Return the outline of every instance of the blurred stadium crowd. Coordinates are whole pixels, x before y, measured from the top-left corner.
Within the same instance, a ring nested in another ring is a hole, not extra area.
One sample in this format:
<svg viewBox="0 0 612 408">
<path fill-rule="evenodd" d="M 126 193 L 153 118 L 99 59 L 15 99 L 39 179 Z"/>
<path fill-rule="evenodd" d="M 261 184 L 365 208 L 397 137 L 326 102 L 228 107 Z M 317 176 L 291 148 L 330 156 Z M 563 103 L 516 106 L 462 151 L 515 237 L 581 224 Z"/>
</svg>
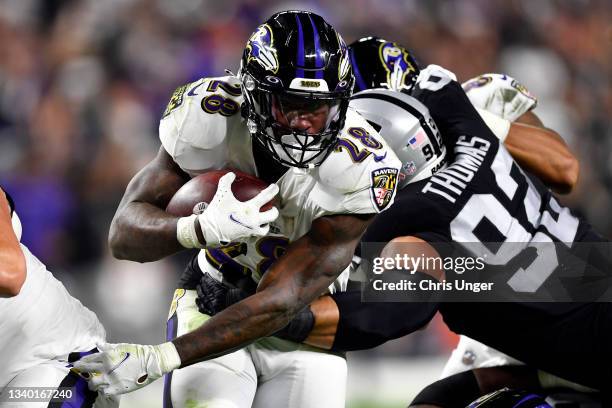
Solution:
<svg viewBox="0 0 612 408">
<path fill-rule="evenodd" d="M 110 221 L 129 179 L 158 151 L 157 124 L 170 95 L 175 87 L 203 76 L 223 75 L 225 68 L 235 71 L 244 45 L 252 30 L 276 10 L 304 8 L 321 14 L 342 33 L 347 43 L 367 35 L 377 35 L 402 43 L 413 50 L 421 64 L 436 63 L 454 71 L 462 81 L 484 72 L 503 72 L 517 77 L 540 99 L 536 112 L 546 124 L 560 133 L 578 155 L 582 166 L 578 190 L 561 200 L 586 216 L 603 235 L 612 236 L 612 132 L 609 119 L 612 115 L 612 3 L 608 0 L 513 0 L 408 1 L 392 0 L 322 0 L 291 2 L 251 0 L 0 0 L 0 182 L 14 197 L 24 225 L 24 241 L 72 290 L 73 294 L 99 313 L 111 340 L 152 343 L 162 338 L 165 312 L 183 258 L 146 265 L 111 260 L 106 242 Z M 449 348 L 448 338 L 422 335 L 384 348 L 383 353 L 436 353 Z"/>
</svg>

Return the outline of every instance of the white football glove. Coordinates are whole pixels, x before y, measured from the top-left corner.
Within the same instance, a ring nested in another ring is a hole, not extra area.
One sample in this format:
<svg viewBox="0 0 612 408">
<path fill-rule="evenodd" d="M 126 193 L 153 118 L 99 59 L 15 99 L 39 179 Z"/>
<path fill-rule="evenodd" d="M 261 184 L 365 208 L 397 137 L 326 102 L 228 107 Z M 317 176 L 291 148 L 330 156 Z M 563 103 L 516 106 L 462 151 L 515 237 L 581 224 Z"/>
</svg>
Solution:
<svg viewBox="0 0 612 408">
<path fill-rule="evenodd" d="M 485 110 L 513 123 L 520 116 L 534 108 L 537 104 L 537 99 L 521 84 L 512 77 L 502 74 L 489 73 L 470 79 L 462 84 L 465 91 L 474 106 Z"/>
<path fill-rule="evenodd" d="M 99 345 L 98 348 L 101 352 L 86 356 L 74 363 L 74 368 L 81 376 L 88 378 L 89 388 L 94 391 L 98 391 L 104 395 L 116 395 L 131 392 L 147 385 L 164 375 L 180 367 L 181 361 L 175 346 L 170 341 L 156 346 L 131 344 L 108 344 Z"/>
<path fill-rule="evenodd" d="M 273 183 L 249 201 L 243 202 L 236 199 L 231 189 L 232 184 L 236 176 L 233 172 L 229 172 L 219 179 L 217 190 L 215 195 L 209 204 L 202 213 L 180 218 L 177 225 L 177 241 L 186 248 L 203 248 L 207 246 L 214 246 L 253 236 L 264 236 L 268 234 L 270 228 L 269 223 L 273 222 L 280 214 L 276 207 L 260 213 L 260 208 L 274 198 L 280 189 Z M 205 243 L 199 241 L 196 231 L 197 227 L 201 228 Z"/>
</svg>

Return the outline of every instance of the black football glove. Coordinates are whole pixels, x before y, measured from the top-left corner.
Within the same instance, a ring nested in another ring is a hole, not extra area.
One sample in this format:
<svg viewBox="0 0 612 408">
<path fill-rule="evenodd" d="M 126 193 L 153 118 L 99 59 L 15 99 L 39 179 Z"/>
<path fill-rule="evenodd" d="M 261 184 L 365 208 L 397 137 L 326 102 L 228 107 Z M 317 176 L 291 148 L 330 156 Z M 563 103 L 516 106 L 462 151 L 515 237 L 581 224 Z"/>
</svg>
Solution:
<svg viewBox="0 0 612 408">
<path fill-rule="evenodd" d="M 208 315 L 213 316 L 233 304 L 251 295 L 251 293 L 235 287 L 230 287 L 213 278 L 209 274 L 204 273 L 199 283 L 196 287 L 197 294 L 196 303 L 200 312 Z"/>
<path fill-rule="evenodd" d="M 196 303 L 200 312 L 212 316 L 253 294 L 243 289 L 228 286 L 211 277 L 208 273 L 204 273 L 199 283 L 196 287 L 197 293 Z M 292 319 L 288 325 L 274 334 L 275 337 L 299 343 L 305 340 L 311 332 L 315 322 L 310 306 L 307 306 Z"/>
</svg>

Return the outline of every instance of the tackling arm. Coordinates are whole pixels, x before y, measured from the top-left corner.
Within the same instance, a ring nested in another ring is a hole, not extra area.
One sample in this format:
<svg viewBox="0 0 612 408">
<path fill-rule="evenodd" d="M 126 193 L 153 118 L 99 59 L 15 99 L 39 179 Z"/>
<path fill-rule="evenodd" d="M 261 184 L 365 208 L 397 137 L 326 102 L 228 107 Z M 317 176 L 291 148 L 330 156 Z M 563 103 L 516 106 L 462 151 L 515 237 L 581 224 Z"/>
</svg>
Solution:
<svg viewBox="0 0 612 408">
<path fill-rule="evenodd" d="M 565 194 L 571 192 L 578 180 L 579 168 L 579 162 L 559 134 L 553 130 L 545 128 L 537 116 L 531 112 L 527 112 L 517 119 L 511 126 L 507 137 L 504 142 L 505 146 L 520 166 L 539 177 L 542 181 L 557 193 Z"/>
<path fill-rule="evenodd" d="M 25 258 L 17 238 L 13 230 L 9 205 L 4 193 L 0 189 L 0 297 L 12 297 L 18 295 L 22 287 L 26 277 L 26 265 Z"/>
<path fill-rule="evenodd" d="M 184 249 L 177 240 L 176 234 L 178 217 L 166 213 L 164 209 L 174 194 L 189 178 L 178 166 L 161 146 L 157 156 L 138 173 L 134 177 L 129 184 L 112 221 L 109 234 L 109 243 L 112 253 L 116 258 L 144 262 L 154 261 Z"/>
<path fill-rule="evenodd" d="M 555 131 L 545 128 L 539 118 L 531 111 L 537 104 L 536 98 L 530 94 L 526 88 L 513 78 L 503 74 L 485 74 L 464 82 L 463 88 L 472 103 L 477 109 L 484 120 L 497 137 L 504 142 L 505 146 L 520 166 L 534 174 L 556 192 L 561 193 L 569 193 L 577 182 L 579 166 L 578 161 L 563 140 Z"/>
<path fill-rule="evenodd" d="M 427 298 L 422 302 L 399 303 L 381 302 L 362 302 L 362 290 L 358 288 L 319 297 L 306 308 L 302 309 L 298 315 L 282 330 L 273 335 L 295 342 L 301 342 L 324 349 L 333 349 L 339 351 L 361 350 L 375 347 L 389 340 L 401 337 L 424 327 L 437 311 L 436 299 Z M 385 247 L 381 256 L 393 258 L 397 255 L 420 256 L 426 254 L 433 259 L 439 255 L 431 245 L 419 238 L 411 236 L 393 238 Z M 210 302 L 206 304 L 206 313 L 215 314 L 250 295 L 244 292 L 235 299 L 229 300 L 224 292 L 215 304 Z M 403 274 L 399 278 L 408 278 L 415 281 L 441 279 L 443 270 L 425 270 L 408 277 Z M 210 290 L 210 286 L 204 285 L 201 289 L 205 291 Z M 393 207 L 387 211 L 393 213 Z M 397 215 L 390 217 L 397 219 Z"/>
<path fill-rule="evenodd" d="M 361 291 L 350 291 L 321 297 L 310 305 L 315 318 L 315 324 L 304 343 L 325 349 L 333 349 L 343 351 L 352 351 L 373 348 L 390 340 L 400 338 L 424 327 L 431 319 L 437 311 L 437 302 L 431 299 L 427 302 L 361 302 Z M 439 256 L 436 250 L 426 242 L 417 237 L 407 236 L 395 238 L 387 244 L 381 253 L 381 257 L 393 258 L 397 255 L 415 257 L 425 254 L 429 257 Z M 439 280 L 443 278 L 443 270 L 432 269 L 422 271 L 412 276 L 417 279 L 432 279 Z"/>
<path fill-rule="evenodd" d="M 173 340 L 181 360 L 182 367 L 222 355 L 242 347 L 258 338 L 267 336 L 282 328 L 301 310 L 327 289 L 337 276 L 351 261 L 356 245 L 373 216 L 334 215 L 320 218 L 313 222 L 311 229 L 306 235 L 291 244 L 284 255 L 266 272 L 259 285 L 257 293 L 235 304 L 213 317 L 196 330 Z"/>
<path fill-rule="evenodd" d="M 273 264 L 263 277 L 255 294 L 229 307 L 210 319 L 196 330 L 161 345 L 116 344 L 99 345 L 100 352 L 84 357 L 74 364 L 74 368 L 82 373 L 96 373 L 100 375 L 91 376 L 89 386 L 106 394 L 121 394 L 140 388 L 176 369 L 232 352 L 262 337 L 268 336 L 287 325 L 292 318 L 326 290 L 351 261 L 356 246 L 374 215 L 334 215 L 322 217 L 314 221 L 308 233 L 289 245 L 285 254 Z M 255 202 L 258 208 L 272 197 L 263 196 L 265 189 L 258 196 L 245 203 Z M 269 190 L 274 196 L 277 191 Z"/>
</svg>

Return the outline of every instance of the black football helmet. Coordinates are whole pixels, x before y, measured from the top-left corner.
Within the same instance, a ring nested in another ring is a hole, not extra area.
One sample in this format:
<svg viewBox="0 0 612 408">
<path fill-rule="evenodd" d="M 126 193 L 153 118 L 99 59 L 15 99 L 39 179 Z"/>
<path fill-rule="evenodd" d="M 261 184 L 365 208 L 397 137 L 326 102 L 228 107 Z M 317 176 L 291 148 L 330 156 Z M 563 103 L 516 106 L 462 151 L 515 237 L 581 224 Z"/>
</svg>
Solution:
<svg viewBox="0 0 612 408">
<path fill-rule="evenodd" d="M 310 12 L 300 11 L 285 11 L 274 15 L 258 28 L 249 39 L 243 54 L 239 75 L 242 82 L 242 89 L 245 100 L 244 112 L 249 130 L 254 138 L 274 159 L 283 165 L 297 167 L 314 167 L 320 165 L 335 145 L 338 133 L 344 125 L 349 99 L 352 93 L 354 78 L 348 54 L 348 48 L 337 31 L 321 17 Z"/>
<path fill-rule="evenodd" d="M 377 88 L 385 88 L 396 91 L 409 92 L 414 85 L 420 72 L 419 65 L 410 51 L 399 44 L 376 37 L 367 37 L 356 41 L 349 45 L 350 58 L 356 80 L 355 92 Z"/>
</svg>

